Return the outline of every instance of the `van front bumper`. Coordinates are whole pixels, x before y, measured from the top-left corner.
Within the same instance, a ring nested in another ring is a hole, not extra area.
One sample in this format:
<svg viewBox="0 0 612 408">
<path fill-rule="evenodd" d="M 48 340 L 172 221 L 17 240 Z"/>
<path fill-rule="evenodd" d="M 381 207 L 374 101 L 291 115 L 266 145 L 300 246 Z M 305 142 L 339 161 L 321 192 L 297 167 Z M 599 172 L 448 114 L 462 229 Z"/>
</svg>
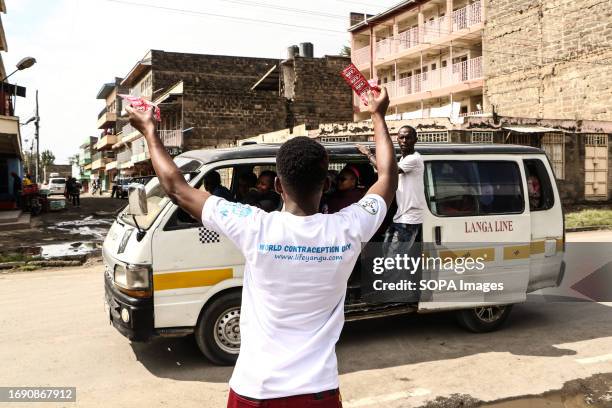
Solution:
<svg viewBox="0 0 612 408">
<path fill-rule="evenodd" d="M 108 273 L 104 273 L 105 287 L 105 301 L 108 311 L 108 315 L 111 323 L 119 332 L 130 340 L 142 342 L 147 341 L 154 335 L 154 317 L 153 298 L 137 298 L 131 297 L 119 291 L 113 284 Z M 126 322 L 122 319 L 122 315 L 128 314 L 129 320 Z"/>
</svg>

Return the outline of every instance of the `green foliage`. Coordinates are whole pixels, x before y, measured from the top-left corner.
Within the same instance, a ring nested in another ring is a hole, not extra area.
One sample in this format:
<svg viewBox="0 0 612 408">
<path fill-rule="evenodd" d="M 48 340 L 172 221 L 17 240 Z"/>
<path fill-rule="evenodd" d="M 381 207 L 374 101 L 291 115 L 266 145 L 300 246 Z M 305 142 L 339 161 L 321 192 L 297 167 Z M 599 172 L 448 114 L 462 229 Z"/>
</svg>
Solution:
<svg viewBox="0 0 612 408">
<path fill-rule="evenodd" d="M 351 55 L 351 47 L 347 45 L 344 45 L 340 51 L 340 55 L 342 56 L 349 57 L 350 59 Z"/>
<path fill-rule="evenodd" d="M 566 214 L 565 218 L 566 228 L 586 227 L 597 226 L 612 226 L 612 210 L 608 209 L 588 209 L 580 211 Z"/>
</svg>

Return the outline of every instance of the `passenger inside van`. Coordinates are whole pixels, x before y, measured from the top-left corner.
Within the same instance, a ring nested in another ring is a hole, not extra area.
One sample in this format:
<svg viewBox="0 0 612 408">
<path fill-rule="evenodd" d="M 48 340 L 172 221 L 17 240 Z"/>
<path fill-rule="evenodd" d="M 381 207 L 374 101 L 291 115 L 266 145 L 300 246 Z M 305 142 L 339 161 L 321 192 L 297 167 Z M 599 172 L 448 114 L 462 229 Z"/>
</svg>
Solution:
<svg viewBox="0 0 612 408">
<path fill-rule="evenodd" d="M 541 184 L 536 172 L 536 171 L 527 166 L 527 174 L 528 172 L 527 181 L 528 194 L 530 206 L 532 210 L 541 208 Z"/>
<path fill-rule="evenodd" d="M 236 201 L 243 203 L 245 202 L 247 196 L 252 189 L 254 189 L 257 182 L 257 176 L 252 172 L 250 171 L 246 173 L 240 173 L 237 178 L 237 182 Z"/>
<path fill-rule="evenodd" d="M 214 170 L 207 173 L 204 177 L 204 186 L 206 190 L 211 194 L 216 196 L 221 197 L 229 201 L 234 201 L 231 193 L 229 189 L 222 185 L 221 180 L 221 175 L 216 171 Z"/>
<path fill-rule="evenodd" d="M 255 206 L 262 209 L 267 212 L 279 210 L 281 199 L 279 194 L 274 190 L 274 181 L 276 178 L 276 173 L 270 170 L 262 171 L 256 182 L 255 189 L 251 189 L 246 196 L 244 203 Z"/>
<path fill-rule="evenodd" d="M 364 196 L 366 191 L 360 184 L 360 173 L 356 166 L 352 165 L 347 165 L 340 172 L 337 179 L 337 187 L 335 191 L 328 195 L 326 199 L 327 209 L 327 213 L 331 214 L 337 212 L 346 207 L 360 200 Z"/>
</svg>

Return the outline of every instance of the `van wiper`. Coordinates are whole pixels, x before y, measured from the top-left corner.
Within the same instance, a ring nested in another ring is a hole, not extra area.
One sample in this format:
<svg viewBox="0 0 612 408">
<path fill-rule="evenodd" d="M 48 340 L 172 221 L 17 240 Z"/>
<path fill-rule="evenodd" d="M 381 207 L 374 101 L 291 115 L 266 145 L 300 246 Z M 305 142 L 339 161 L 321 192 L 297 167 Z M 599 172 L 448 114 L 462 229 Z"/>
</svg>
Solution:
<svg viewBox="0 0 612 408">
<path fill-rule="evenodd" d="M 138 243 L 139 242 L 143 239 L 146 234 L 146 231 L 141 228 L 138 223 L 135 215 L 132 216 L 135 225 L 137 229 L 137 233 L 136 238 Z"/>
</svg>

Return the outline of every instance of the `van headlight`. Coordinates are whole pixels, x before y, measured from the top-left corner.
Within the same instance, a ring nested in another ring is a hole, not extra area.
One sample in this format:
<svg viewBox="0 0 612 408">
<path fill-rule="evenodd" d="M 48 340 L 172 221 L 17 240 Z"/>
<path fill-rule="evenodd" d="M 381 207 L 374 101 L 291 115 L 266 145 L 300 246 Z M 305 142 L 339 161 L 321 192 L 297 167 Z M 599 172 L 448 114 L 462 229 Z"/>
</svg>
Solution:
<svg viewBox="0 0 612 408">
<path fill-rule="evenodd" d="M 114 282 L 121 290 L 121 288 L 133 291 L 150 290 L 150 281 L 151 269 L 150 265 L 129 264 L 125 265 L 121 265 L 117 264 L 114 269 Z"/>
</svg>

